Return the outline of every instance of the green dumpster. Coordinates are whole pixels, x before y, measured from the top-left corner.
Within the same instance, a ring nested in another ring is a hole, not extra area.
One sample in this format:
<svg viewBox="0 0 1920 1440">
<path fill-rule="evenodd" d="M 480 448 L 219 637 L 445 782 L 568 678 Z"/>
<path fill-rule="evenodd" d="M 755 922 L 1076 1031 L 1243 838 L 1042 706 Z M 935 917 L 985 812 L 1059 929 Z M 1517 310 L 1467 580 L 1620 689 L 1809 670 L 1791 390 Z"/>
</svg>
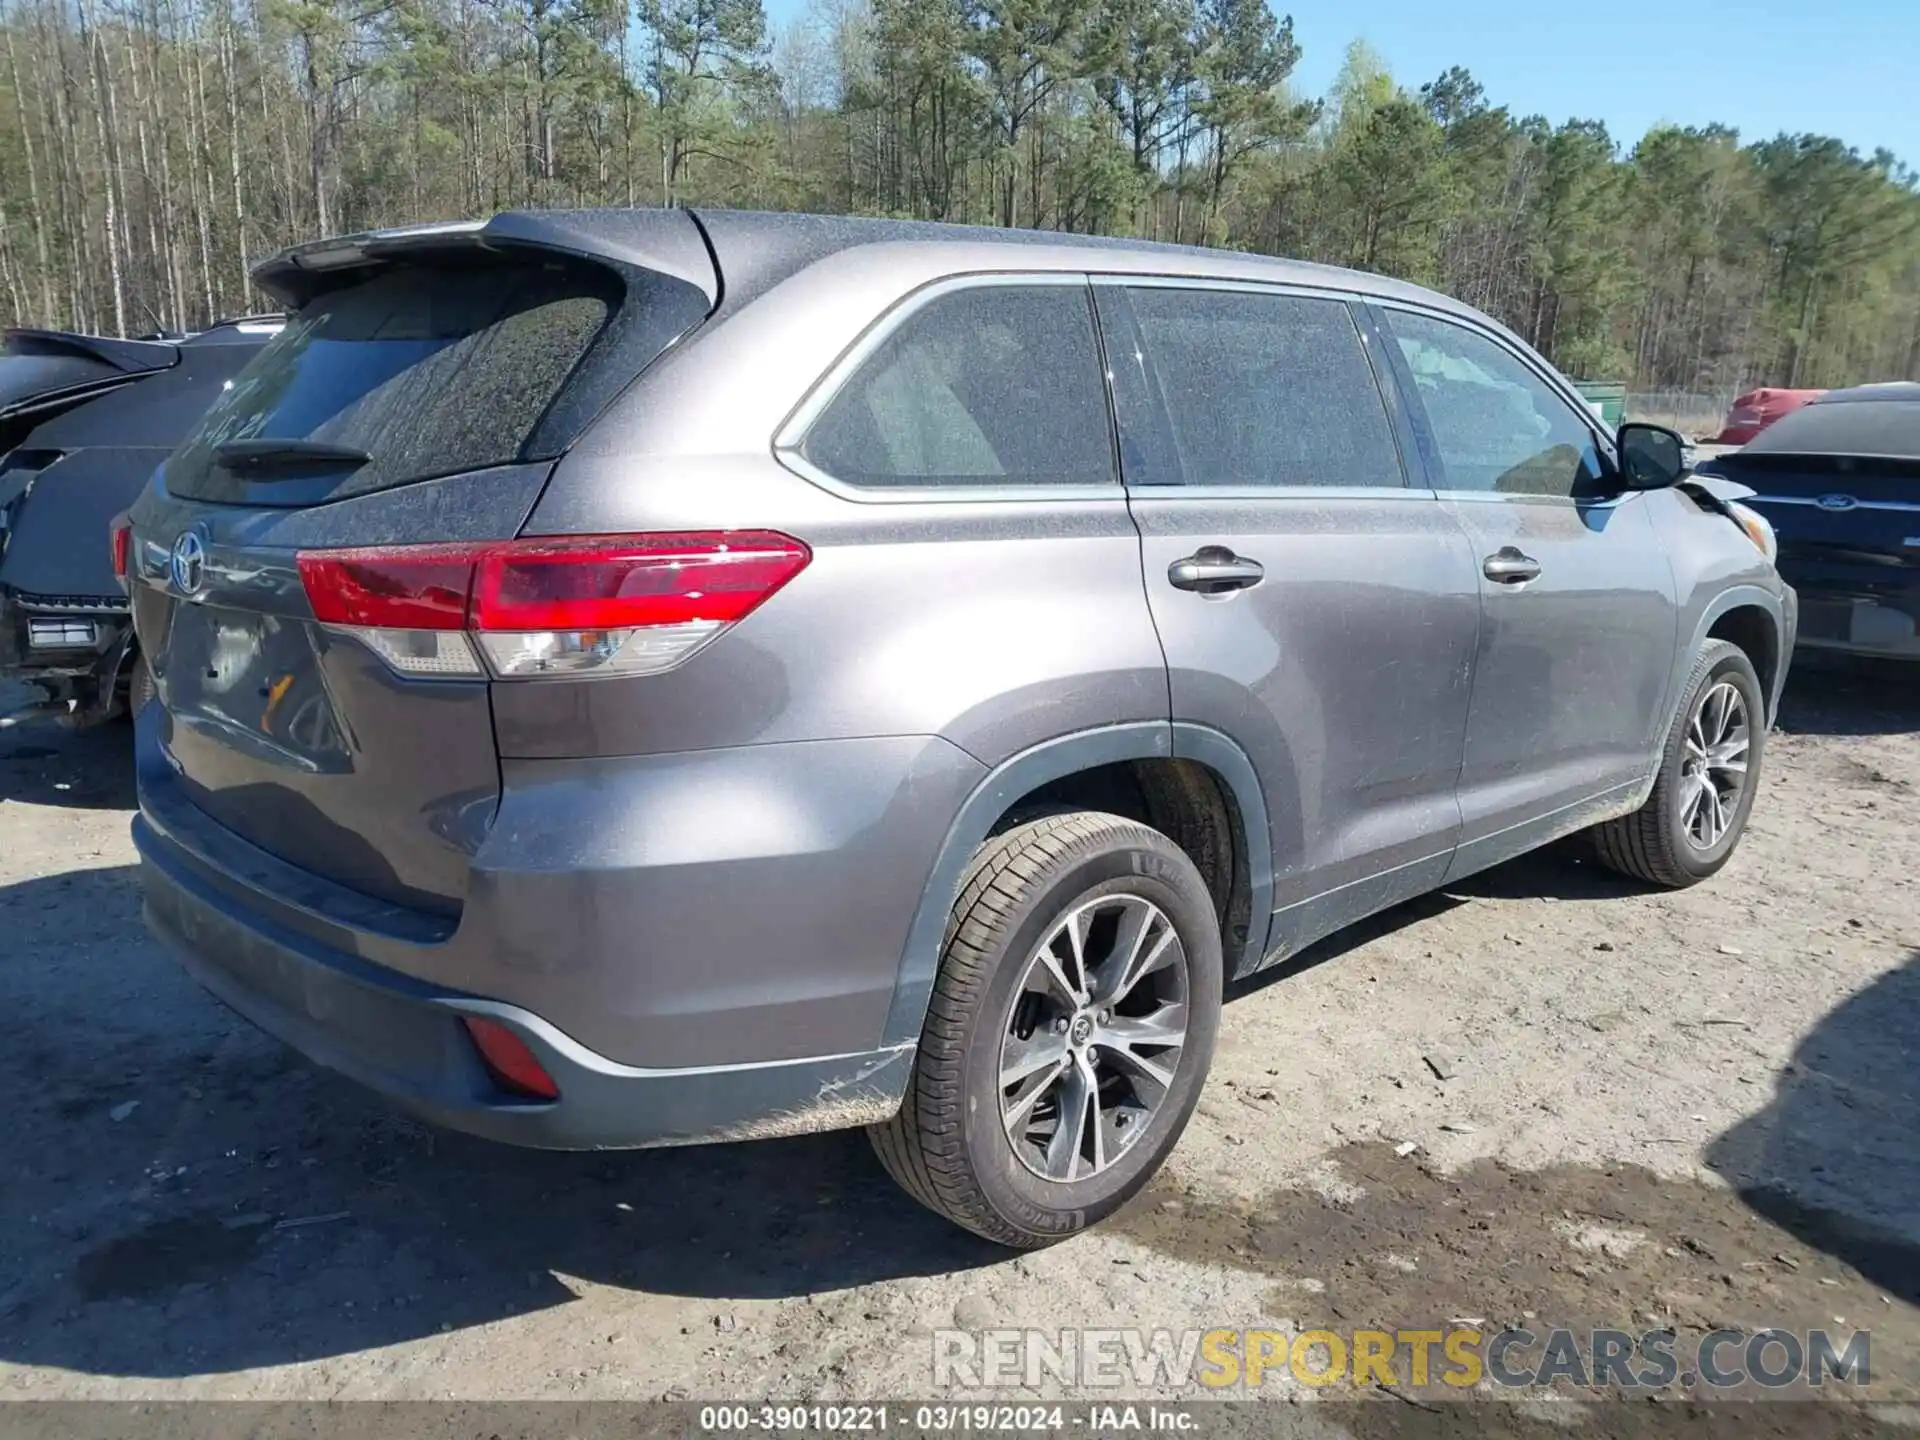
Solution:
<svg viewBox="0 0 1920 1440">
<path fill-rule="evenodd" d="M 1575 386 L 1581 395 L 1598 414 L 1609 429 L 1617 429 L 1624 419 L 1626 387 L 1623 383 L 1591 381 L 1574 381 Z"/>
</svg>

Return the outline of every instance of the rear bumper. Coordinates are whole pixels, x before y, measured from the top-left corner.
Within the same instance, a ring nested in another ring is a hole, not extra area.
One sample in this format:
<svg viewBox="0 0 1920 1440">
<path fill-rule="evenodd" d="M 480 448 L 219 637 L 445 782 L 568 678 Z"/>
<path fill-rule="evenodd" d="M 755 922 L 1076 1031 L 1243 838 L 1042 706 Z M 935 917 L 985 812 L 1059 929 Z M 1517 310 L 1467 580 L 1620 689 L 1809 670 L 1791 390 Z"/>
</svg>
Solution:
<svg viewBox="0 0 1920 1440">
<path fill-rule="evenodd" d="M 237 915 L 186 855 L 143 817 L 136 817 L 133 835 L 142 860 L 146 923 L 203 986 L 245 1018 L 312 1059 L 377 1091 L 392 1102 L 439 1125 L 537 1149 L 595 1149 L 756 1138 L 872 1123 L 897 1110 L 912 1062 L 913 1047 L 766 1063 L 658 1069 L 622 1065 L 586 1048 L 528 1009 L 438 987 L 324 946 L 256 916 Z M 524 1100 L 496 1085 L 459 1022 L 464 1015 L 485 1016 L 513 1028 L 557 1083 L 561 1098 L 550 1103 Z"/>
<path fill-rule="evenodd" d="M 161 747 L 158 703 L 135 724 L 141 811 L 134 824 L 150 926 L 209 990 L 272 1035 L 433 1121 L 504 1141 L 549 1148 L 610 1148 L 765 1136 L 871 1123 L 898 1108 L 914 1050 L 886 1031 L 911 923 L 950 820 L 984 768 L 944 741 L 919 736 L 782 745 L 603 761 L 508 762 L 498 812 L 472 860 L 465 901 L 457 916 L 412 910 L 342 886 L 253 845 L 194 806 Z M 488 1016 L 514 1029 L 559 1085 L 557 1103 L 531 1102 L 494 1084 L 460 1023 L 462 1015 Z"/>
</svg>

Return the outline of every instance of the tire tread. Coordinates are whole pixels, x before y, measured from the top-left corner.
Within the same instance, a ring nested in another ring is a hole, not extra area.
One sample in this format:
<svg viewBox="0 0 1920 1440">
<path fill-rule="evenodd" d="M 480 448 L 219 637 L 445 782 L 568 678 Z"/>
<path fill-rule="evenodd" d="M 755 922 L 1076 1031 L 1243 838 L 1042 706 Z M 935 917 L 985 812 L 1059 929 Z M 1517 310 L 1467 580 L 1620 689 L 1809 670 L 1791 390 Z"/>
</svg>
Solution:
<svg viewBox="0 0 1920 1440">
<path fill-rule="evenodd" d="M 1093 850 L 1119 842 L 1167 846 L 1170 842 L 1149 827 L 1117 815 L 1084 811 L 1040 817 L 989 838 L 975 855 L 964 875 L 944 936 L 942 954 L 912 1076 L 900 1110 L 888 1121 L 868 1128 L 871 1143 L 884 1168 L 900 1186 L 922 1204 L 975 1233 L 1008 1247 L 1031 1248 L 1051 1242 L 1008 1223 L 989 1205 L 965 1152 L 962 1072 L 971 1018 L 996 966 L 1017 913 L 1035 881 L 1079 850 Z"/>
<path fill-rule="evenodd" d="M 1684 888 L 1703 878 L 1684 867 L 1665 820 L 1676 777 L 1673 759 L 1682 746 L 1693 703 L 1706 679 L 1731 655 L 1746 661 L 1745 651 L 1728 641 L 1712 641 L 1702 648 L 1682 692 L 1682 699 L 1661 752 L 1659 775 L 1647 800 L 1635 812 L 1598 824 L 1591 832 L 1597 856 L 1608 868 L 1644 882 L 1667 888 Z M 1757 736 L 1754 750 L 1755 770 L 1748 783 L 1757 785 L 1759 746 Z"/>
</svg>

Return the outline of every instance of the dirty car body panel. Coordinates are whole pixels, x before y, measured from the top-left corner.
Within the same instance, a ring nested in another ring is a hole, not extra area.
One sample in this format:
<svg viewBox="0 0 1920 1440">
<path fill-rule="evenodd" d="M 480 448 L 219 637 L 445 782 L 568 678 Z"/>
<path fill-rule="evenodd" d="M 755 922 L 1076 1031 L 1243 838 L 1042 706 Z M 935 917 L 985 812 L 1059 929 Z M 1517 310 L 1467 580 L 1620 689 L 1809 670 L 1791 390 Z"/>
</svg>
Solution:
<svg viewBox="0 0 1920 1440">
<path fill-rule="evenodd" d="M 1238 974 L 1445 877 L 1462 847 L 1462 782 L 1490 623 L 1476 530 L 1445 497 L 1371 304 L 1467 320 L 1466 307 L 1396 282 L 1242 255 L 941 226 L 683 211 L 522 215 L 321 242 L 267 262 L 259 279 L 298 312 L 133 509 L 133 609 L 159 693 L 137 722 L 147 918 L 216 996 L 308 1053 L 442 1123 L 529 1145 L 618 1146 L 772 1134 L 884 1119 L 905 1091 L 954 894 L 974 848 L 1052 788 L 1136 762 L 1187 761 L 1236 818 L 1229 968 Z M 1121 365 L 1155 287 L 1309 300 L 1320 357 L 1378 412 L 1363 449 L 1328 429 L 1323 474 L 1209 476 L 1162 413 L 1185 317 L 1173 312 L 1134 384 Z M 1514 647 L 1549 644 L 1555 609 L 1618 601 L 1583 659 L 1635 658 L 1632 701 L 1577 774 L 1541 754 L 1528 781 L 1555 806 L 1618 811 L 1644 783 L 1694 635 L 1693 572 L 1731 575 L 1753 548 L 1724 517 L 1677 555 L 1634 496 L 1632 555 L 1562 600 L 1549 587 Z M 687 557 L 641 573 L 646 605 L 682 565 L 775 566 L 751 605 L 658 621 L 662 660 L 620 631 L 568 631 L 574 592 L 543 588 L 543 566 L 657 543 Z M 1266 580 L 1249 595 L 1214 593 L 1182 562 L 1207 543 L 1260 553 Z M 517 1091 L 476 1041 L 475 1020 L 501 1026 L 555 1084 L 557 1096 Z M 936 383 L 955 404 L 917 430 L 899 423 L 901 388 Z M 1001 469 L 948 474 L 927 455 L 993 453 Z M 387 628 L 398 591 L 415 628 Z"/>
</svg>

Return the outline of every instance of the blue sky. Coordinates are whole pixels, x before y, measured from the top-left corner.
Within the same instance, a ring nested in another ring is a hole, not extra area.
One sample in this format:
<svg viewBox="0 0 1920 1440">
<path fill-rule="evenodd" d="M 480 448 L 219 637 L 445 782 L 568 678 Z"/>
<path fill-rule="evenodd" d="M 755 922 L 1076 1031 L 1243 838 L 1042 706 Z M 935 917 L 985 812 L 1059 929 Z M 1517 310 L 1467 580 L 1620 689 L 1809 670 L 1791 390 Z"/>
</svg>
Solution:
<svg viewBox="0 0 1920 1440">
<path fill-rule="evenodd" d="M 1835 135 L 1866 153 L 1881 145 L 1920 169 L 1920 0 L 1484 0 L 1300 0 L 1272 0 L 1278 13 L 1292 12 L 1304 55 L 1295 79 L 1304 95 L 1324 94 L 1353 39 L 1365 38 L 1403 85 L 1413 88 L 1456 63 L 1472 71 L 1492 100 L 1520 114 L 1541 113 L 1556 123 L 1571 117 L 1600 119 L 1628 146 L 1655 123 L 1734 125 L 1746 141 L 1801 130 Z M 783 24 L 804 9 L 807 0 L 766 0 L 770 20 Z"/>
</svg>

